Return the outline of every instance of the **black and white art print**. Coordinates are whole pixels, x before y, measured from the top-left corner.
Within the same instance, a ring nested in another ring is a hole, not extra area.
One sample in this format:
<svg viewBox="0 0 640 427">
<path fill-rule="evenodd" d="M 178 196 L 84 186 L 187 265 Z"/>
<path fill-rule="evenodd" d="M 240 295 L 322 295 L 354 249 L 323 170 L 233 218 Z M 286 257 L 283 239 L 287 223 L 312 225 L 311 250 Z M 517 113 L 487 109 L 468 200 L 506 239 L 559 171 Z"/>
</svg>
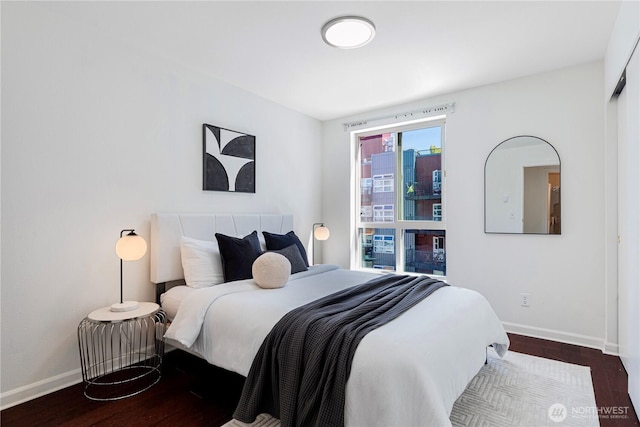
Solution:
<svg viewBox="0 0 640 427">
<path fill-rule="evenodd" d="M 203 123 L 203 190 L 251 193 L 255 193 L 255 136 L 242 133 Z"/>
</svg>

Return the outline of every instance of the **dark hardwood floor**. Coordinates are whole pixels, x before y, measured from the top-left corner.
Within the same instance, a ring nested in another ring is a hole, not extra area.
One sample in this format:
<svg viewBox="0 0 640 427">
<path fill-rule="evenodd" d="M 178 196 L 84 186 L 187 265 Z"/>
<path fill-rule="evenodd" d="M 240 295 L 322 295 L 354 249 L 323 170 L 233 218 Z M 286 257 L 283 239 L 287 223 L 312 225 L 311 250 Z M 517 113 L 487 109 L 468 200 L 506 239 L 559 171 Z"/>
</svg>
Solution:
<svg viewBox="0 0 640 427">
<path fill-rule="evenodd" d="M 243 383 L 243 377 L 211 366 L 201 360 L 181 351 L 174 351 L 166 354 L 162 379 L 157 385 L 137 396 L 113 402 L 96 402 L 86 399 L 83 394 L 83 385 L 79 384 L 5 410 L 0 413 L 0 422 L 3 427 L 17 426 L 219 426 L 230 420 Z M 627 393 L 627 377 L 619 358 L 603 354 L 598 350 L 533 338 L 510 334 L 512 351 L 538 356 L 591 367 L 597 406 L 603 410 L 600 420 L 601 426 L 640 426 Z M 607 408 L 614 408 L 617 413 L 626 412 L 622 418 L 606 418 Z"/>
</svg>

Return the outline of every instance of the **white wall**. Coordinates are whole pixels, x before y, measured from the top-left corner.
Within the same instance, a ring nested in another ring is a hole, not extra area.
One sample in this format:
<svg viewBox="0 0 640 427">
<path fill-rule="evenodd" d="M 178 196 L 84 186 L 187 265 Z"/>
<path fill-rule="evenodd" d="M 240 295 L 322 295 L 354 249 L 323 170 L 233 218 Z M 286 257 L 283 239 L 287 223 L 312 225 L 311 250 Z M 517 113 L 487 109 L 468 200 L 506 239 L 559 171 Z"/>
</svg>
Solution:
<svg viewBox="0 0 640 427">
<path fill-rule="evenodd" d="M 121 229 L 132 227 L 148 240 L 151 212 L 257 212 L 294 214 L 297 233 L 305 236 L 320 216 L 320 164 L 308 160 L 321 158 L 321 123 L 178 64 L 104 37 L 90 29 L 40 9 L 35 3 L 2 2 L 2 152 L 1 393 L 3 407 L 80 380 L 76 326 L 90 310 L 116 302 L 119 297 L 119 262 L 114 249 Z M 202 123 L 210 123 L 257 136 L 257 191 L 255 195 L 202 192 Z M 153 301 L 155 290 L 149 281 L 149 255 L 138 262 L 125 263 L 125 298 Z"/>
<path fill-rule="evenodd" d="M 595 347 L 603 347 L 605 324 L 603 255 L 604 187 L 602 178 L 604 142 L 603 63 L 594 63 L 576 67 L 500 83 L 324 123 L 323 220 L 332 231 L 332 236 L 323 247 L 323 261 L 349 266 L 350 226 L 350 154 L 349 134 L 343 130 L 343 123 L 455 101 L 455 112 L 446 117 L 446 208 L 448 278 L 452 284 L 478 290 L 488 298 L 499 316 L 511 331 Z M 556 147 L 562 163 L 562 235 L 515 235 L 485 234 L 483 223 L 484 197 L 484 161 L 495 145 L 508 138 L 522 134 L 540 137 Z M 531 308 L 524 308 L 519 305 L 520 292 L 530 293 Z"/>
</svg>

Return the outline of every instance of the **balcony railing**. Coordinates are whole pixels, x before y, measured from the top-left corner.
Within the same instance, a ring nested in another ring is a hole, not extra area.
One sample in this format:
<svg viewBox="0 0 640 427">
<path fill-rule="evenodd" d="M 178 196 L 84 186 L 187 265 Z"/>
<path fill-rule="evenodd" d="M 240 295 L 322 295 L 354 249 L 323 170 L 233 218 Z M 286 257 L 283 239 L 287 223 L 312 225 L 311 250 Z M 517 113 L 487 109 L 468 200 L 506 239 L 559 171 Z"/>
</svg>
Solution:
<svg viewBox="0 0 640 427">
<path fill-rule="evenodd" d="M 446 259 L 445 252 L 441 250 L 435 253 L 430 251 L 423 251 L 412 249 L 406 249 L 405 256 L 407 266 L 408 265 L 424 264 L 431 265 L 442 266 L 446 263 Z"/>
<path fill-rule="evenodd" d="M 441 199 L 441 186 L 439 182 L 430 182 L 426 183 L 416 183 L 405 191 L 405 195 L 404 196 L 405 200 L 434 200 Z"/>
</svg>

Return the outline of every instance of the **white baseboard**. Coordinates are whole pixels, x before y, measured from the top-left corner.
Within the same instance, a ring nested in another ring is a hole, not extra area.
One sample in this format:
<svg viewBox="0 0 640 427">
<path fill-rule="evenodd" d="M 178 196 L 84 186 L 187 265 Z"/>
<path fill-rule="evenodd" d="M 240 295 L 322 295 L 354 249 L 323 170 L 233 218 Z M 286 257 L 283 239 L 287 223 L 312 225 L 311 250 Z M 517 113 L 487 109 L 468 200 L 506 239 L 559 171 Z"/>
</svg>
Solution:
<svg viewBox="0 0 640 427">
<path fill-rule="evenodd" d="M 45 395 L 56 391 L 82 382 L 81 369 L 76 369 L 59 375 L 14 389 L 0 394 L 0 411 L 8 408 Z"/>
<path fill-rule="evenodd" d="M 82 373 L 80 369 L 76 369 L 62 374 L 14 389 L 0 394 L 0 411 L 28 401 L 62 389 L 83 382 Z M 149 346 L 141 353 L 150 355 L 155 353 L 154 346 Z M 115 361 L 113 366 L 120 366 Z"/>
<path fill-rule="evenodd" d="M 608 355 L 619 356 L 619 345 L 616 343 L 605 342 L 604 345 L 603 353 L 607 354 Z"/>
<path fill-rule="evenodd" d="M 602 338 L 595 337 L 536 327 L 507 322 L 503 322 L 504 328 L 509 332 L 516 334 L 576 345 L 600 350 L 607 354 L 617 355 L 617 344 L 609 343 L 605 343 Z"/>
</svg>

